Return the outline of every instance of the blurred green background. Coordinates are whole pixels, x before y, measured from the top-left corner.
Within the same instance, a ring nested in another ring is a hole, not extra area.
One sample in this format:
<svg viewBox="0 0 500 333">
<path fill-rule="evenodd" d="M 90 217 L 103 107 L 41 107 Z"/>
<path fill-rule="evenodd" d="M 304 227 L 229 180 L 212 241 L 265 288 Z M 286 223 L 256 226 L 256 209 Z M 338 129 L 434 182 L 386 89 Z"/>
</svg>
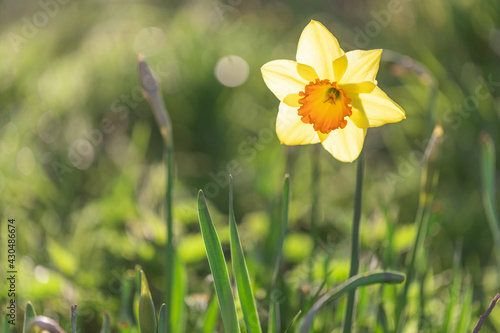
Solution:
<svg viewBox="0 0 500 333">
<path fill-rule="evenodd" d="M 474 299 L 484 307 L 499 288 L 499 267 L 493 254 L 493 242 L 481 199 L 478 134 L 488 130 L 498 149 L 500 142 L 500 3 L 496 0 L 473 0 L 295 1 L 226 0 L 222 1 L 93 1 L 43 0 L 26 2 L 0 1 L 0 195 L 2 262 L 6 262 L 5 232 L 8 217 L 17 219 L 19 304 L 31 299 L 38 311 L 68 323 L 70 304 L 79 304 L 81 326 L 91 331 L 101 323 L 103 309 L 118 314 L 120 281 L 125 271 L 140 263 L 148 276 L 153 293 L 159 302 L 165 235 L 163 198 L 165 177 L 161 137 L 150 108 L 142 96 L 136 68 L 136 57 L 141 52 L 157 75 L 174 127 L 176 178 L 174 193 L 174 217 L 176 242 L 187 272 L 189 287 L 187 302 L 192 323 L 204 308 L 211 286 L 205 278 L 209 272 L 199 228 L 195 201 L 198 188 L 204 190 L 224 245 L 228 243 L 227 206 L 227 173 L 234 174 L 236 215 L 251 274 L 257 277 L 257 300 L 265 299 L 258 286 L 271 278 L 272 262 L 266 244 L 270 236 L 284 173 L 291 174 L 292 198 L 289 233 L 285 242 L 286 282 L 299 287 L 311 262 L 318 266 L 317 277 L 325 276 L 321 265 L 332 268 L 331 284 L 344 280 L 348 276 L 350 228 L 356 164 L 342 163 L 317 146 L 289 147 L 280 145 L 274 131 L 278 101 L 261 80 L 260 66 L 273 59 L 294 59 L 299 35 L 311 18 L 323 22 L 346 50 L 383 48 L 405 55 L 426 66 L 437 82 L 434 113 L 430 115 L 430 78 L 383 61 L 378 76 L 379 86 L 406 111 L 406 121 L 368 130 L 365 146 L 366 165 L 362 225 L 362 267 L 404 269 L 404 258 L 415 234 L 413 223 L 418 202 L 421 156 L 434 122 L 444 126 L 445 138 L 441 152 L 440 176 L 426 246 L 429 255 L 428 272 L 435 277 L 431 293 L 438 295 L 453 279 L 452 267 L 457 251 L 467 283 L 474 285 Z M 310 232 L 312 196 L 311 176 L 313 163 L 320 163 L 319 234 L 329 260 L 312 254 L 314 244 Z M 394 228 L 394 244 L 387 242 L 388 224 Z M 435 296 L 434 307 L 447 301 Z M 498 315 L 491 325 L 500 330 Z M 0 294 L 2 305 L 7 294 Z"/>
</svg>

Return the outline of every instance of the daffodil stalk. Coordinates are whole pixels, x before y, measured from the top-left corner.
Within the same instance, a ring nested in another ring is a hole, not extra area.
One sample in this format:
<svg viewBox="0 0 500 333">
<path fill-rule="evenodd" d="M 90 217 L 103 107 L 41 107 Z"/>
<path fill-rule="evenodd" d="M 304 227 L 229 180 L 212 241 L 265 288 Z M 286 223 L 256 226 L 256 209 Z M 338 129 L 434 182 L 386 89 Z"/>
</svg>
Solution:
<svg viewBox="0 0 500 333">
<path fill-rule="evenodd" d="M 437 185 L 439 175 L 438 162 L 440 148 L 443 137 L 443 130 L 441 125 L 437 124 L 434 129 L 424 154 L 423 166 L 421 176 L 421 186 L 419 202 L 415 223 L 417 226 L 417 233 L 412 250 L 406 276 L 406 281 L 402 292 L 399 297 L 396 312 L 396 332 L 402 331 L 407 301 L 408 290 L 414 278 L 415 272 L 416 257 L 422 247 L 424 241 L 427 233 L 427 229 L 431 206 L 434 196 L 435 188 Z"/>
<path fill-rule="evenodd" d="M 320 169 L 319 152 L 317 144 L 313 149 L 312 166 L 311 185 L 312 193 L 311 216 L 311 232 L 313 240 L 313 252 L 316 250 L 318 243 L 319 203 L 320 197 Z M 311 283 L 313 279 L 314 263 L 313 260 L 309 260 L 309 279 Z"/>
<path fill-rule="evenodd" d="M 362 150 L 357 161 L 356 179 L 356 183 L 354 203 L 353 221 L 351 235 L 351 262 L 349 278 L 351 278 L 359 273 L 359 243 L 362 195 L 364 164 L 364 154 Z M 344 314 L 343 332 L 351 332 L 352 322 L 354 316 L 355 290 L 354 289 L 348 293 L 346 307 Z"/>
<path fill-rule="evenodd" d="M 320 161 L 319 159 L 320 155 L 317 145 L 313 151 L 314 155 L 312 159 L 312 191 L 313 191 L 312 195 L 311 218 L 311 230 L 315 248 L 317 244 L 318 230 L 319 211 L 320 189 Z"/>
<path fill-rule="evenodd" d="M 174 173 L 174 148 L 171 122 L 163 100 L 158 81 L 150 68 L 140 54 L 137 60 L 140 80 L 144 97 L 149 103 L 152 109 L 161 134 L 164 142 L 164 149 L 167 177 L 166 200 L 166 227 L 167 231 L 165 277 L 165 301 L 168 311 L 172 311 L 173 305 L 174 276 L 175 264 L 175 250 L 173 236 L 172 196 Z M 168 331 L 172 332 L 172 322 L 168 316 L 167 321 Z"/>
</svg>

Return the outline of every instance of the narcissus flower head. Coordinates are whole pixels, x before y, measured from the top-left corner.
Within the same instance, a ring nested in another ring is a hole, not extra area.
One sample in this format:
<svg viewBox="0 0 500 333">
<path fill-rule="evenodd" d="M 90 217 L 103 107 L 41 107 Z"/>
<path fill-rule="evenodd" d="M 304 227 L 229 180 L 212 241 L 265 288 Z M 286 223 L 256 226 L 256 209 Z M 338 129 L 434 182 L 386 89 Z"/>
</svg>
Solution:
<svg viewBox="0 0 500 333">
<path fill-rule="evenodd" d="M 305 28 L 300 36 L 296 57 L 298 61 L 284 60 L 276 60 L 266 63 L 261 69 L 265 83 L 280 101 L 276 127 L 278 137 L 283 144 L 292 145 L 314 144 L 321 142 L 324 148 L 340 161 L 351 162 L 358 157 L 362 149 L 367 128 L 380 126 L 384 124 L 398 122 L 405 118 L 405 112 L 377 86 L 376 75 L 378 71 L 382 50 L 372 50 L 368 51 L 356 50 L 345 53 L 340 47 L 336 38 L 319 22 L 311 21 Z"/>
</svg>

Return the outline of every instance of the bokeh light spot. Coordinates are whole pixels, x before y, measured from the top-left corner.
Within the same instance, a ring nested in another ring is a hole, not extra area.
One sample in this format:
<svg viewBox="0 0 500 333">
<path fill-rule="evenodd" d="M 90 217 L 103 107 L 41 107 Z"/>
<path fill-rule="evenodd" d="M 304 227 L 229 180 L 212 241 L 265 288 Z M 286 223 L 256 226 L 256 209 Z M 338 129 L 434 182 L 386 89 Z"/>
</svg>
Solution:
<svg viewBox="0 0 500 333">
<path fill-rule="evenodd" d="M 233 55 L 221 58 L 217 63 L 215 69 L 215 75 L 218 81 L 222 84 L 229 87 L 236 87 L 242 85 L 247 79 L 249 75 L 249 66 L 247 62 L 242 58 L 238 56 Z"/>
<path fill-rule="evenodd" d="M 43 284 L 47 284 L 49 282 L 50 276 L 48 269 L 47 269 L 44 267 L 39 265 L 35 267 L 34 272 L 34 276 L 37 281 Z"/>
<path fill-rule="evenodd" d="M 500 30 L 496 29 L 491 29 L 490 31 L 489 38 L 489 42 L 491 47 L 495 53 L 496 54 L 499 56 L 500 56 Z"/>
<path fill-rule="evenodd" d="M 134 42 L 134 49 L 137 54 L 141 53 L 146 56 L 150 56 L 155 54 L 159 52 L 163 45 L 165 37 L 164 32 L 160 28 L 154 27 L 148 27 L 139 31 L 136 36 Z"/>
<path fill-rule="evenodd" d="M 2 193 L 5 187 L 5 178 L 2 172 L 0 170 L 0 194 Z"/>
<path fill-rule="evenodd" d="M 61 123 L 59 118 L 51 111 L 47 111 L 40 117 L 37 126 L 39 136 L 44 142 L 49 143 L 53 142 L 57 139 L 61 132 Z"/>
<path fill-rule="evenodd" d="M 58 235 L 61 229 L 61 221 L 59 215 L 53 210 L 47 210 L 42 217 L 40 221 L 46 232 L 52 235 Z"/>
<path fill-rule="evenodd" d="M 11 123 L 7 123 L 2 129 L 0 133 L 2 134 L 2 138 L 0 141 L 0 152 L 7 154 L 11 153 L 15 151 L 17 147 L 19 139 L 19 131 L 15 124 Z"/>
<path fill-rule="evenodd" d="M 17 155 L 16 162 L 17 167 L 20 172 L 26 175 L 30 175 L 33 171 L 35 169 L 36 163 L 35 157 L 30 148 L 26 147 L 24 147 L 19 151 Z"/>
<path fill-rule="evenodd" d="M 92 144 L 88 140 L 82 139 L 76 139 L 72 144 L 69 150 L 68 158 L 72 165 L 81 170 L 87 169 L 92 163 L 94 159 L 94 150 Z"/>
</svg>

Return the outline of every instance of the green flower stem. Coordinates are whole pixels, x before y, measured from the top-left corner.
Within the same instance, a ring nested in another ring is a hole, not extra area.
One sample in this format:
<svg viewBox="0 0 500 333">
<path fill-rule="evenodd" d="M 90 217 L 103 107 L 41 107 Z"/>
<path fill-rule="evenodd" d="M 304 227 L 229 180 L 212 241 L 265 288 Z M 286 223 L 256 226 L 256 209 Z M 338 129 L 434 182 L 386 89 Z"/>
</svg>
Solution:
<svg viewBox="0 0 500 333">
<path fill-rule="evenodd" d="M 319 159 L 321 146 L 319 145 L 315 145 L 312 152 L 313 154 L 312 158 L 311 187 L 312 194 L 311 213 L 311 233 L 313 240 L 313 252 L 317 249 L 318 241 L 318 233 L 319 211 L 320 189 L 320 163 Z M 314 261 L 310 259 L 309 264 L 309 280 L 311 283 L 313 279 Z"/>
<path fill-rule="evenodd" d="M 173 230 L 173 217 L 172 210 L 173 208 L 172 199 L 174 172 L 174 154 L 173 147 L 166 145 L 164 151 L 167 176 L 166 193 L 166 218 L 167 234 L 165 264 L 165 302 L 167 309 L 171 309 L 173 305 L 174 274 L 175 268 L 174 255 L 175 247 L 174 249 Z M 167 319 L 167 331 L 171 332 L 173 328 L 172 327 L 172 321 Z"/>
<path fill-rule="evenodd" d="M 354 203 L 354 208 L 352 232 L 351 247 L 351 264 L 349 276 L 350 278 L 358 274 L 359 268 L 359 244 L 360 222 L 361 215 L 362 193 L 363 182 L 364 162 L 364 153 L 362 149 L 357 161 L 356 180 L 356 185 Z M 355 288 L 348 293 L 344 319 L 343 330 L 344 333 L 351 332 L 352 324 L 354 314 L 355 292 Z"/>
<path fill-rule="evenodd" d="M 283 192 L 282 197 L 281 217 L 281 221 L 280 236 L 277 251 L 275 267 L 272 280 L 272 285 L 273 289 L 276 286 L 279 273 L 279 270 L 281 263 L 283 248 L 284 241 L 287 229 L 289 212 L 290 192 L 290 177 L 287 173 L 284 178 Z"/>
<path fill-rule="evenodd" d="M 173 239 L 172 196 L 174 173 L 174 147 L 171 121 L 163 100 L 159 86 L 159 83 L 151 69 L 140 54 L 137 60 L 140 80 L 143 93 L 150 105 L 154 115 L 164 142 L 164 152 L 167 176 L 166 203 L 166 223 L 167 235 L 165 263 L 165 302 L 167 309 L 171 315 L 173 306 L 174 275 L 175 267 L 175 249 Z M 167 315 L 167 325 L 169 333 L 173 330 L 171 317 Z"/>
</svg>

